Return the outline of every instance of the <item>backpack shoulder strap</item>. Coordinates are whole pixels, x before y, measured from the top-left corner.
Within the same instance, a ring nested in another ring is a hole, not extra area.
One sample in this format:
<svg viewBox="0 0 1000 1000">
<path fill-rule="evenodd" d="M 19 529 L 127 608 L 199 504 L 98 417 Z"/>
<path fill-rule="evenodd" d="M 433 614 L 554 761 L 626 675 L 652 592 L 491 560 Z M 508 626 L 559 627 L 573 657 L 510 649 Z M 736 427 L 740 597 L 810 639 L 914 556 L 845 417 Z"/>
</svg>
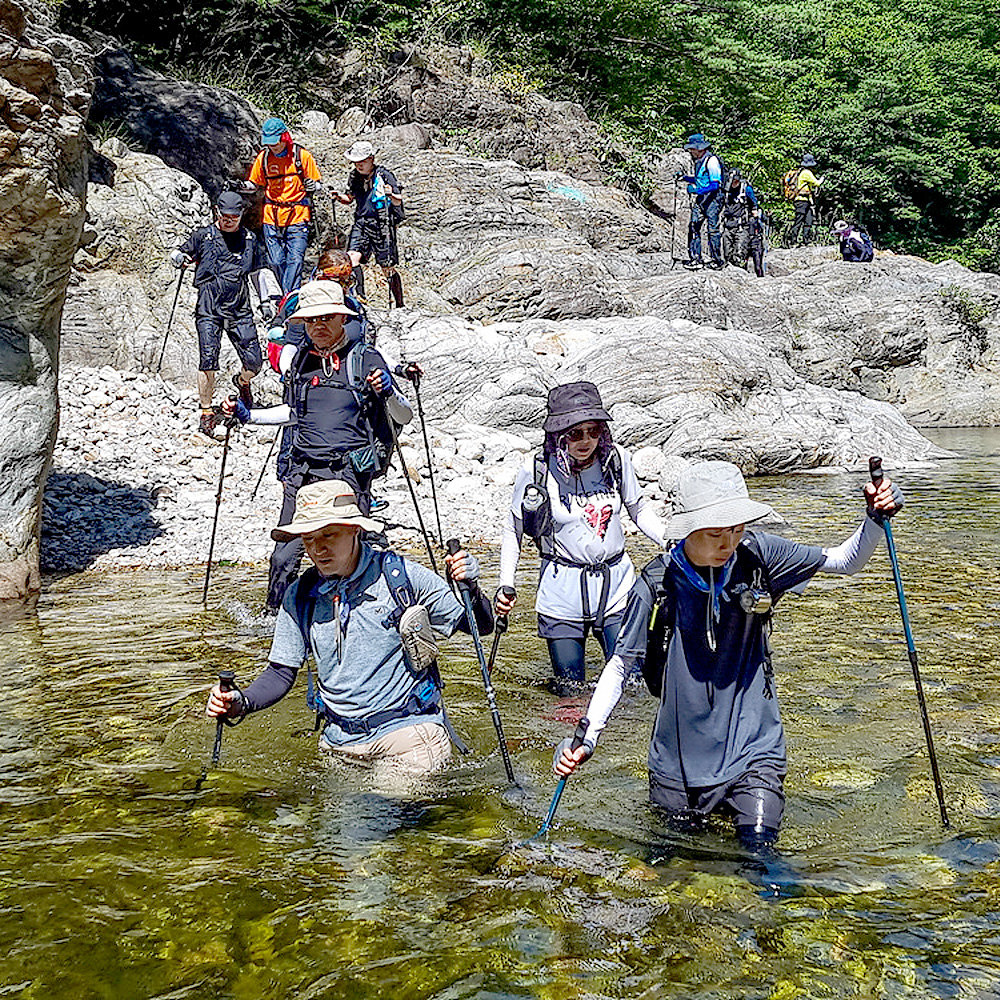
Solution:
<svg viewBox="0 0 1000 1000">
<path fill-rule="evenodd" d="M 608 468 L 612 475 L 614 484 L 621 497 L 623 490 L 623 466 L 620 453 L 618 447 L 612 443 L 612 449 L 608 463 Z"/>
<path fill-rule="evenodd" d="M 304 184 L 305 178 L 304 170 L 301 157 L 302 149 L 300 145 L 296 143 L 292 143 L 293 160 L 296 172 L 301 180 Z"/>
<path fill-rule="evenodd" d="M 737 549 L 737 559 L 742 560 L 751 571 L 759 571 L 765 588 L 773 595 L 770 574 L 767 566 L 758 551 L 754 534 L 750 532 L 741 542 Z"/>
<path fill-rule="evenodd" d="M 356 394 L 360 394 L 364 392 L 366 385 L 364 378 L 364 364 L 368 346 L 363 341 L 357 341 L 350 347 L 347 357 L 347 378 L 349 386 Z M 359 403 L 361 402 L 359 395 Z"/>
<path fill-rule="evenodd" d="M 381 554 L 381 570 L 392 597 L 396 605 L 396 612 L 394 624 L 398 626 L 399 617 L 405 609 L 417 603 L 416 596 L 406 572 L 404 558 L 390 549 Z"/>
<path fill-rule="evenodd" d="M 541 490 L 547 491 L 548 462 L 544 451 L 538 451 L 534 457 L 534 475 L 533 480 L 535 485 Z"/>
<path fill-rule="evenodd" d="M 304 570 L 297 583 L 294 605 L 294 616 L 303 638 L 308 655 L 311 650 L 310 630 L 313 621 L 318 593 L 319 579 L 319 573 L 315 566 Z"/>
</svg>

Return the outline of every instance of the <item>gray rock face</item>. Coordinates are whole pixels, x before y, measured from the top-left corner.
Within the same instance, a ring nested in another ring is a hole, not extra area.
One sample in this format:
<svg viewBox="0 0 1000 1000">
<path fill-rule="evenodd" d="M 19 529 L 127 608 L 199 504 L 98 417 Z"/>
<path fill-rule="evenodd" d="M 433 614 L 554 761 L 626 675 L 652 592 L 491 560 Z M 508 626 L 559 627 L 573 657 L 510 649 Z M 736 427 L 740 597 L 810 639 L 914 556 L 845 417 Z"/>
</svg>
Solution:
<svg viewBox="0 0 1000 1000">
<path fill-rule="evenodd" d="M 56 432 L 57 414 L 56 389 L 59 322 L 73 255 L 78 245 L 84 214 L 87 175 L 84 127 L 92 76 L 87 55 L 81 43 L 52 33 L 47 15 L 39 16 L 10 0 L 0 4 L 0 85 L 3 99 L 0 117 L 0 317 L 0 416 L 4 429 L 0 453 L 0 599 L 18 598 L 38 588 L 38 533 L 40 494 Z"/>
<path fill-rule="evenodd" d="M 242 97 L 227 89 L 168 79 L 137 64 L 125 49 L 109 47 L 100 53 L 96 63 L 98 77 L 91 115 L 92 121 L 110 120 L 121 123 L 142 149 L 196 179 L 211 197 L 215 198 L 227 180 L 245 178 L 259 147 L 260 125 L 250 106 Z"/>
</svg>

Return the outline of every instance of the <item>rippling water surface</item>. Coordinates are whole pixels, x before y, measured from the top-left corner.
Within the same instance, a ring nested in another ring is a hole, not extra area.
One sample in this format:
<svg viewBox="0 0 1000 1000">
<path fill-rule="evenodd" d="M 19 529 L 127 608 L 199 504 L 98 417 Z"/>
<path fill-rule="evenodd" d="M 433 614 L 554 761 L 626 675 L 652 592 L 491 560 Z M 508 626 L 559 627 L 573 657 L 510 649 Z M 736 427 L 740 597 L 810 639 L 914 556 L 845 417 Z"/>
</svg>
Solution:
<svg viewBox="0 0 1000 1000">
<path fill-rule="evenodd" d="M 668 833 L 646 807 L 645 753 L 654 702 L 637 688 L 627 693 L 590 764 L 570 781 L 549 841 L 516 847 L 538 828 L 554 788 L 550 748 L 574 723 L 589 694 L 558 698 L 543 687 L 548 667 L 528 613 L 520 609 L 500 651 L 498 694 L 520 788 L 507 786 L 468 637 L 450 640 L 444 665 L 450 714 L 475 751 L 410 796 L 382 794 L 368 786 L 365 774 L 320 759 L 300 686 L 281 705 L 225 732 L 220 768 L 207 770 L 215 728 L 202 716 L 205 691 L 219 666 L 234 666 L 244 682 L 264 666 L 269 639 L 252 612 L 263 600 L 262 570 L 219 569 L 206 611 L 201 605 L 201 572 L 88 574 L 52 582 L 34 609 L 5 620 L 0 654 L 0 996 L 26 998 L 522 998 L 1000 997 L 1000 691 L 998 687 L 1000 438 L 995 431 L 954 431 L 935 434 L 959 459 L 899 476 L 910 501 L 894 527 L 952 826 L 941 827 L 888 561 L 882 551 L 858 577 L 817 579 L 802 598 L 784 601 L 776 620 L 777 670 L 790 757 L 781 896 L 771 897 L 723 827 L 699 837 Z M 786 514 L 790 536 L 823 544 L 841 541 L 860 515 L 858 474 L 756 481 L 753 492 Z M 490 590 L 495 582 L 495 555 L 487 559 Z"/>
</svg>

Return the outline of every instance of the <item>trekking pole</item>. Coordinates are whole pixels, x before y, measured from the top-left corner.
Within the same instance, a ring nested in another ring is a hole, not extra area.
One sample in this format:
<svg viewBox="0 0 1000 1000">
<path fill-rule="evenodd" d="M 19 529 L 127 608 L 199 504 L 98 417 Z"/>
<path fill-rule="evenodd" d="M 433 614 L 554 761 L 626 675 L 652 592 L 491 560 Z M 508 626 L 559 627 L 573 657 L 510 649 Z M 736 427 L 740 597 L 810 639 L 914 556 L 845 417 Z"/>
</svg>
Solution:
<svg viewBox="0 0 1000 1000">
<path fill-rule="evenodd" d="M 224 716 L 217 719 L 216 733 L 212 755 L 212 768 L 218 765 L 221 753 L 223 731 L 225 723 Z M 218 675 L 219 687 L 222 692 L 227 692 L 232 691 L 235 686 L 235 673 L 231 670 L 219 670 Z"/>
<path fill-rule="evenodd" d="M 497 614 L 495 617 L 494 634 L 491 650 L 487 666 L 488 671 L 491 676 L 494 667 L 501 636 L 506 632 L 509 624 L 509 616 Z M 516 591 L 510 587 L 502 587 L 501 590 L 505 597 L 510 598 L 516 596 Z"/>
<path fill-rule="evenodd" d="M 161 369 L 166 345 L 177 305 L 181 288 L 185 273 L 186 266 L 181 266 L 180 271 L 166 330 L 161 347 L 156 373 L 159 373 Z"/>
<path fill-rule="evenodd" d="M 379 398 L 385 410 L 385 415 L 391 431 L 394 447 L 400 463 L 401 472 L 407 484 L 411 498 L 433 571 L 437 573 L 438 571 L 430 539 L 424 524 L 422 516 L 414 488 L 409 476 L 399 443 L 397 431 L 384 399 L 380 395 Z"/>
<path fill-rule="evenodd" d="M 236 422 L 236 417 L 232 416 L 225 419 L 226 431 L 224 441 L 218 487 L 216 497 L 215 511 L 210 541 L 203 592 L 202 603 L 207 603 L 215 540 L 221 503 L 227 457 L 229 449 L 231 431 Z"/>
<path fill-rule="evenodd" d="M 469 626 L 480 667 L 483 682 L 507 777 L 512 784 L 516 783 L 494 690 L 483 649 L 478 627 L 475 619 L 469 582 L 457 579 L 456 583 L 462 597 Z M 448 554 L 455 554 L 461 547 L 458 539 L 452 538 L 446 542 Z"/>
<path fill-rule="evenodd" d="M 432 453 L 427 432 L 420 390 L 420 381 L 423 373 L 419 366 L 412 362 L 405 366 L 397 365 L 396 373 L 408 379 L 413 386 L 415 395 L 427 460 L 428 471 L 438 534 L 439 543 L 444 546 L 443 532 L 441 524 L 433 467 Z"/>
<path fill-rule="evenodd" d="M 884 529 L 904 630 L 927 747 L 935 790 L 939 806 L 942 824 L 946 828 L 950 826 L 947 814 L 943 790 L 918 664 L 918 660 L 911 629 L 896 550 L 892 531 L 888 517 L 881 513 L 877 513 L 874 518 Z M 872 483 L 877 487 L 881 484 L 883 477 L 881 457 L 874 456 L 869 459 L 869 466 Z"/>
<path fill-rule="evenodd" d="M 250 501 L 254 500 L 261 484 L 276 444 L 281 434 L 280 430 L 272 440 L 271 444 L 264 461 L 256 484 L 250 496 Z"/>
<path fill-rule="evenodd" d="M 522 843 L 527 844 L 545 835 L 551 827 L 554 817 L 567 782 L 569 776 L 563 776 L 558 782 L 545 819 L 542 825 L 536 833 Z M 586 716 L 579 720 L 570 745 L 570 750 L 576 750 L 582 745 L 589 725 L 589 720 Z"/>
</svg>

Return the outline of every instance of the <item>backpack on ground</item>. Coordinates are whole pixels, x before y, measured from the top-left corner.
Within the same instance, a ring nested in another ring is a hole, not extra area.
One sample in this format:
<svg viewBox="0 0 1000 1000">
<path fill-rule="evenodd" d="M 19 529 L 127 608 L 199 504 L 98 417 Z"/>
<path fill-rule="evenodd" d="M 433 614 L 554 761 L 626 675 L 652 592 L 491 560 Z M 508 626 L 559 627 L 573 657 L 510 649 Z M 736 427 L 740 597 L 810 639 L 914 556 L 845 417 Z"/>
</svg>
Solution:
<svg viewBox="0 0 1000 1000">
<path fill-rule="evenodd" d="M 799 186 L 799 179 L 802 167 L 798 168 L 794 168 L 785 173 L 782 179 L 782 186 L 783 196 L 786 200 L 793 201 L 797 198 Z"/>
</svg>

